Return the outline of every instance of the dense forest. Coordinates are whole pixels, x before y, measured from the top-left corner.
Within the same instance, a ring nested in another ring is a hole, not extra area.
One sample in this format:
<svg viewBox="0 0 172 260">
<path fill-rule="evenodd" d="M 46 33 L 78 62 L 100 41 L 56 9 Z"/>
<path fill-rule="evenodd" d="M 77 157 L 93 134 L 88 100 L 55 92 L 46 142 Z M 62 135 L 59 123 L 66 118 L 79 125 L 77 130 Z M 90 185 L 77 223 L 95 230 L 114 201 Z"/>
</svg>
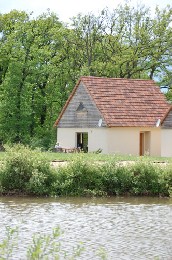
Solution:
<svg viewBox="0 0 172 260">
<path fill-rule="evenodd" d="M 91 13 L 84 15 L 78 14 L 78 16 L 71 18 L 70 24 L 65 24 L 61 22 L 56 14 L 48 11 L 36 18 L 26 12 L 14 10 L 6 14 L 0 14 L 0 139 L 5 143 L 16 143 L 20 142 L 34 147 L 39 146 L 47 149 L 54 144 L 56 136 L 56 130 L 53 125 L 72 89 L 75 85 L 80 76 L 85 75 L 104 76 L 109 77 L 155 79 L 161 87 L 166 87 L 168 100 L 172 98 L 172 7 L 168 6 L 163 9 L 156 8 L 153 13 L 146 7 L 141 5 L 134 8 L 126 4 L 118 6 L 115 10 L 104 9 L 100 14 L 96 15 Z"/>
</svg>

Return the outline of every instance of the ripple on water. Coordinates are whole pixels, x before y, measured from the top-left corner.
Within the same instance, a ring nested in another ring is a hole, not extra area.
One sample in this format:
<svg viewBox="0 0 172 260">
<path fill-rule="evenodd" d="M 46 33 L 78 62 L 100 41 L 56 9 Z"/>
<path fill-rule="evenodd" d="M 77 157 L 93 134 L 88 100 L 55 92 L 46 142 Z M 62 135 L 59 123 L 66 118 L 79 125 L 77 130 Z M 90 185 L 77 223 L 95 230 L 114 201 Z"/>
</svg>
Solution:
<svg viewBox="0 0 172 260">
<path fill-rule="evenodd" d="M 1 241 L 5 235 L 5 226 L 19 227 L 19 240 L 23 242 L 19 244 L 19 250 L 15 250 L 15 256 L 11 259 L 26 259 L 26 250 L 32 239 L 34 233 L 43 234 L 47 234 L 52 232 L 52 228 L 60 226 L 63 233 L 60 239 L 62 242 L 62 248 L 69 252 L 82 241 L 85 248 L 81 258 L 85 260 L 94 259 L 100 259 L 96 254 L 102 248 L 106 250 L 108 255 L 107 259 L 128 259 L 141 259 L 146 260 L 158 258 L 159 259 L 172 260 L 172 204 L 162 200 L 160 205 L 159 201 L 152 203 L 143 203 L 130 198 L 130 202 L 121 198 L 119 202 L 114 198 L 102 201 L 98 199 L 92 200 L 84 199 L 79 202 L 75 199 L 70 201 L 62 199 L 54 200 L 44 200 L 38 201 L 34 200 L 4 199 L 0 199 L 0 227 L 2 231 L 0 235 Z"/>
</svg>

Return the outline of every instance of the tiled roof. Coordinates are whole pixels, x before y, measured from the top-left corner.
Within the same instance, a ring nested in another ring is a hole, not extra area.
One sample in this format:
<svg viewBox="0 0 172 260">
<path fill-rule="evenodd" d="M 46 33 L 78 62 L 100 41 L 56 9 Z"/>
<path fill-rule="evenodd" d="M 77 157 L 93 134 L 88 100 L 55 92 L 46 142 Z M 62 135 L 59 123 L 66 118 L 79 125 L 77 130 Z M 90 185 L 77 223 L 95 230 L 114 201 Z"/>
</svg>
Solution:
<svg viewBox="0 0 172 260">
<path fill-rule="evenodd" d="M 84 76 L 86 77 L 81 77 L 66 104 L 60 116 L 56 121 L 55 125 L 57 125 L 63 113 L 75 92 L 81 81 L 87 89 L 91 97 L 95 103 L 106 123 L 109 127 L 118 126 L 137 126 L 150 127 L 155 126 L 158 119 L 163 120 L 163 119 L 169 108 L 168 104 L 163 93 L 161 93 L 160 89 L 153 80 L 128 79 L 95 77 L 91 76 Z"/>
</svg>

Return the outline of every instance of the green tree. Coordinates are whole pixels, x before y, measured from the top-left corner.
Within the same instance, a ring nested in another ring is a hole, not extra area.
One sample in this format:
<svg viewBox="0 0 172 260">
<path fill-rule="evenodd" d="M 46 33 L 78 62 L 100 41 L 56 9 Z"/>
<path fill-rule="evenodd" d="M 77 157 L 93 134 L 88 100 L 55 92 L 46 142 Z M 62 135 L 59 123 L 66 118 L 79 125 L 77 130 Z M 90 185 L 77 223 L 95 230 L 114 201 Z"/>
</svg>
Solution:
<svg viewBox="0 0 172 260">
<path fill-rule="evenodd" d="M 33 146 L 42 146 L 48 148 L 56 137 L 53 125 L 70 93 L 79 77 L 83 75 L 89 75 L 110 77 L 131 78 L 145 78 L 158 79 L 160 86 L 166 86 L 169 90 L 167 94 L 168 98 L 171 99 L 171 84 L 172 62 L 171 58 L 172 50 L 172 8 L 169 6 L 163 9 L 155 8 L 154 16 L 147 7 L 141 5 L 134 8 L 127 4 L 120 5 L 112 11 L 105 9 L 97 16 L 91 13 L 86 15 L 79 15 L 71 19 L 71 24 L 67 26 L 60 22 L 56 14 L 47 12 L 34 19 L 27 13 L 14 10 L 7 14 L 0 14 L 0 137 L 5 142 L 20 142 L 30 144 Z"/>
<path fill-rule="evenodd" d="M 73 19 L 73 28 L 75 35 L 75 44 L 79 50 L 81 71 L 88 75 L 92 75 L 127 78 L 153 78 L 161 73 L 161 72 L 166 66 L 170 57 L 169 53 L 171 34 L 171 8 L 168 6 L 162 10 L 156 8 L 154 18 L 149 9 L 144 6 L 132 7 L 127 4 L 123 5 L 119 5 L 116 9 L 111 12 L 107 9 L 103 10 L 99 16 L 97 16 L 91 14 L 84 16 L 79 15 Z"/>
<path fill-rule="evenodd" d="M 55 77 L 57 69 L 53 59 L 58 57 L 62 47 L 62 42 L 57 40 L 57 34 L 61 34 L 60 30 L 62 25 L 54 14 L 44 14 L 35 20 L 31 20 L 27 14 L 23 12 L 13 11 L 6 15 L 1 15 L 1 31 L 2 35 L 1 42 L 1 48 L 2 52 L 1 59 L 1 101 L 0 124 L 0 129 L 1 135 L 4 141 L 28 143 L 40 139 L 43 144 L 48 146 L 51 139 L 52 126 L 55 119 L 54 102 L 58 96 L 59 91 L 58 86 L 59 78 Z M 56 109 L 57 113 L 61 107 L 57 106 Z M 54 113 L 54 118 L 52 114 Z"/>
</svg>

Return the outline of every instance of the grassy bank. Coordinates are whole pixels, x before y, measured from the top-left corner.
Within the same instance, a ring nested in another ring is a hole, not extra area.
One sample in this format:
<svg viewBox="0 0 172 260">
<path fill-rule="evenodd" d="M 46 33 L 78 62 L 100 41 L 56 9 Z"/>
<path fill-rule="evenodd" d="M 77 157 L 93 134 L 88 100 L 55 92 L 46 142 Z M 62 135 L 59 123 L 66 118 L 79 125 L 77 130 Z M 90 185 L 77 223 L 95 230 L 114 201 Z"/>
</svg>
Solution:
<svg viewBox="0 0 172 260">
<path fill-rule="evenodd" d="M 134 157 L 125 157 L 94 154 L 62 154 L 42 153 L 19 145 L 12 148 L 8 148 L 1 158 L 0 181 L 0 190 L 1 194 L 21 194 L 43 196 L 100 196 L 131 195 L 166 196 L 172 196 L 172 168 L 171 163 L 164 165 L 155 162 L 160 162 L 159 158 L 152 158 L 148 157 L 144 158 Z M 69 162 L 66 166 L 54 168 L 50 166 L 50 160 L 64 160 L 68 159 Z M 126 160 L 127 162 L 127 158 L 135 162 L 132 165 L 128 163 L 124 165 L 119 162 Z"/>
</svg>

